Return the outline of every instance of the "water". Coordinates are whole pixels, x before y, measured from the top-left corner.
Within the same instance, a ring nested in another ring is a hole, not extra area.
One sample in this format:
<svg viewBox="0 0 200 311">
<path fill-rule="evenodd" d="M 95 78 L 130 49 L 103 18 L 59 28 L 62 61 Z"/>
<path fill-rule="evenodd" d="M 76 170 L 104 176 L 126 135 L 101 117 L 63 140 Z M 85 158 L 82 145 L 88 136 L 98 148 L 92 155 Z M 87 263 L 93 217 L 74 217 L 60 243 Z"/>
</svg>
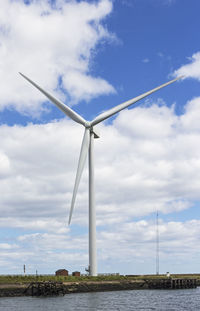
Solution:
<svg viewBox="0 0 200 311">
<path fill-rule="evenodd" d="M 195 289 L 183 290 L 140 290 L 126 291 L 104 292 L 65 295 L 64 297 L 39 298 L 33 297 L 0 298 L 0 311 L 75 311 L 119 311 L 140 310 L 179 311 L 185 310 L 188 311 L 200 311 L 200 288 Z"/>
</svg>

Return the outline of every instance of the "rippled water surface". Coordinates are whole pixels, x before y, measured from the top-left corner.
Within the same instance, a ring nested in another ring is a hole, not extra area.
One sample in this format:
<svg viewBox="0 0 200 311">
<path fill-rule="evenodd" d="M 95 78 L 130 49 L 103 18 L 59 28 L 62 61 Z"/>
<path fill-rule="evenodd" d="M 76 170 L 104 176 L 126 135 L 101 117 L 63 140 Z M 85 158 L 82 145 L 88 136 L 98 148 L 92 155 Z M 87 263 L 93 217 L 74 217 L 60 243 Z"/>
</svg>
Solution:
<svg viewBox="0 0 200 311">
<path fill-rule="evenodd" d="M 0 311 L 55 311 L 80 311 L 97 311 L 106 310 L 113 311 L 146 310 L 155 310 L 178 311 L 185 310 L 189 311 L 191 310 L 195 311 L 200 310 L 200 288 L 195 289 L 183 290 L 140 290 L 126 291 L 104 292 L 77 294 L 66 295 L 63 297 L 40 298 L 30 297 L 0 298 Z"/>
</svg>

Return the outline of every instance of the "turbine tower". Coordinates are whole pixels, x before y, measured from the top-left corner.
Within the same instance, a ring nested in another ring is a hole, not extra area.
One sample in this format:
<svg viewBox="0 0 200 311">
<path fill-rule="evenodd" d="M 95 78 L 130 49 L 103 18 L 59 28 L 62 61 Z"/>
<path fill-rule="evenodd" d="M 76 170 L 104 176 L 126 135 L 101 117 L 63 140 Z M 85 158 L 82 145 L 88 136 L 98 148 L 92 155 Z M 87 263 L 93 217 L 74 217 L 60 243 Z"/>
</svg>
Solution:
<svg viewBox="0 0 200 311">
<path fill-rule="evenodd" d="M 65 104 L 43 89 L 37 84 L 31 80 L 26 76 L 20 72 L 21 75 L 41 92 L 54 104 L 70 118 L 76 122 L 84 126 L 85 129 L 78 163 L 78 167 L 76 175 L 74 188 L 72 197 L 71 206 L 68 223 L 70 224 L 75 203 L 78 188 L 83 170 L 86 161 L 87 155 L 89 155 L 88 160 L 89 158 L 89 273 L 92 277 L 97 275 L 96 241 L 96 216 L 95 207 L 94 174 L 94 138 L 100 137 L 95 133 L 94 126 L 133 104 L 164 87 L 176 81 L 183 77 L 179 77 L 157 87 L 141 95 L 131 99 L 116 106 L 103 113 L 99 114 L 96 118 L 91 121 L 87 121 L 73 110 Z"/>
</svg>

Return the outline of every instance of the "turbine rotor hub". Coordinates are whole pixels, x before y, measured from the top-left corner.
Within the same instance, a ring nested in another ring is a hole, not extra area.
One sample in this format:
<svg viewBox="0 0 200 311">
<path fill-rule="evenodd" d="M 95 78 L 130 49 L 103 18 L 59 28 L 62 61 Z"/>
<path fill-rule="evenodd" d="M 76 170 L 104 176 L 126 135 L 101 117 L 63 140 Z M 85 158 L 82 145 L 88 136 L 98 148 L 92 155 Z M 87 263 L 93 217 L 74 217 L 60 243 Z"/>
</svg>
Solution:
<svg viewBox="0 0 200 311">
<path fill-rule="evenodd" d="M 85 126 L 87 129 L 91 128 L 91 122 L 87 121 L 85 122 Z"/>
</svg>

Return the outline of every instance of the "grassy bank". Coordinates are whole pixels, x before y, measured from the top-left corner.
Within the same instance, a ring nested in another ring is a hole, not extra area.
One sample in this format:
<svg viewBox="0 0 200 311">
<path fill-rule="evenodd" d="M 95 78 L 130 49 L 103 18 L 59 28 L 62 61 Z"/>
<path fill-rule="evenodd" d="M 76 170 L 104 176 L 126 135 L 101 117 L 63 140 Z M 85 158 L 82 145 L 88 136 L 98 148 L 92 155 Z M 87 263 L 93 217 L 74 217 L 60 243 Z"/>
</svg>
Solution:
<svg viewBox="0 0 200 311">
<path fill-rule="evenodd" d="M 46 281 L 67 282 L 83 282 L 100 281 L 98 282 L 105 281 L 114 281 L 143 280 L 160 279 L 167 278 L 166 275 L 131 275 L 127 276 L 119 275 L 103 275 L 95 277 L 85 276 L 76 277 L 74 276 L 65 276 L 43 275 L 25 275 L 27 276 L 19 275 L 0 275 L 0 284 L 20 284 L 34 282 Z M 171 277 L 174 278 L 189 278 L 189 279 L 193 278 L 198 279 L 200 280 L 200 274 L 172 274 Z"/>
</svg>

